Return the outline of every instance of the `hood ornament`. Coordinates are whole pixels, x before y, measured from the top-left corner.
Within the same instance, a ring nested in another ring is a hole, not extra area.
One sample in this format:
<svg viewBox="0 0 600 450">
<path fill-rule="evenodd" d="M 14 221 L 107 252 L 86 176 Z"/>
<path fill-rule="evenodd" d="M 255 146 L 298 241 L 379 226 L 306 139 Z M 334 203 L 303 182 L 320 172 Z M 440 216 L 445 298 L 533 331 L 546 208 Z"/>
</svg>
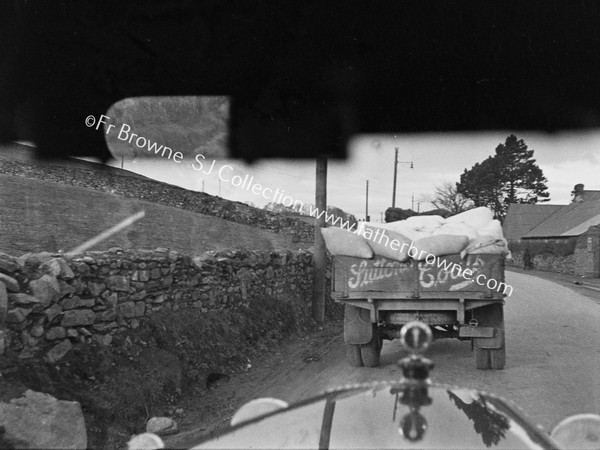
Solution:
<svg viewBox="0 0 600 450">
<path fill-rule="evenodd" d="M 409 352 L 409 356 L 402 358 L 399 362 L 403 375 L 401 388 L 392 388 L 390 392 L 396 396 L 393 415 L 393 421 L 395 422 L 398 409 L 400 405 L 407 406 L 409 410 L 402 418 L 399 423 L 399 434 L 408 441 L 415 442 L 422 440 L 428 425 L 426 419 L 419 411 L 421 407 L 430 405 L 432 401 L 428 394 L 428 387 L 430 383 L 429 373 L 434 367 L 433 362 L 421 355 L 428 347 L 432 340 L 432 332 L 428 325 L 418 321 L 413 321 L 403 326 L 400 333 L 400 340 L 403 348 Z"/>
</svg>

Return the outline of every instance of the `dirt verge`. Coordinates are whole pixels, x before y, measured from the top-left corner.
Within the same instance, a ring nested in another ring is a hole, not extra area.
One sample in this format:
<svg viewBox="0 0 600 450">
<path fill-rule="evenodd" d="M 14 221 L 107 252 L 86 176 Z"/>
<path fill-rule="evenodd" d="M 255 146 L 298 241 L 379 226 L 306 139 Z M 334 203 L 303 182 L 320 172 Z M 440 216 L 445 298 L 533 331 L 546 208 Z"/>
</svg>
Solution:
<svg viewBox="0 0 600 450">
<path fill-rule="evenodd" d="M 182 414 L 174 416 L 179 426 L 179 434 L 164 438 L 168 448 L 189 448 L 218 431 L 228 427 L 230 419 L 238 408 L 250 400 L 263 396 L 267 386 L 272 390 L 284 391 L 288 372 L 296 375 L 311 365 L 320 364 L 330 350 L 343 344 L 343 322 L 339 320 L 326 323 L 306 335 L 286 339 L 275 349 L 264 352 L 250 361 L 246 371 L 214 380 L 207 390 L 199 388 L 176 406 L 184 410 Z M 283 384 L 278 389 L 272 384 Z M 293 399 L 282 398 L 288 402 Z"/>
</svg>

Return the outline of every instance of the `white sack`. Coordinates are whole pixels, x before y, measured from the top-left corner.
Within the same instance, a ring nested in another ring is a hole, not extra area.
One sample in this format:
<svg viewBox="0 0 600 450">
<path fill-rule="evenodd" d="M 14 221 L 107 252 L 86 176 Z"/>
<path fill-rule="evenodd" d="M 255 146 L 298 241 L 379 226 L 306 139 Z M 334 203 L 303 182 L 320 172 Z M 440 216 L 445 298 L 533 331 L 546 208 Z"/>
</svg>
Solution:
<svg viewBox="0 0 600 450">
<path fill-rule="evenodd" d="M 436 233 L 435 232 L 441 228 L 442 227 L 432 227 L 426 226 L 421 228 L 416 232 L 424 235 L 420 237 L 425 237 L 425 235 L 431 235 Z"/>
<path fill-rule="evenodd" d="M 468 245 L 461 253 L 461 257 L 464 257 L 468 254 L 493 254 L 508 255 L 509 253 L 507 242 L 504 238 L 498 238 L 491 236 L 480 235 L 476 239 L 470 240 Z"/>
<path fill-rule="evenodd" d="M 438 215 L 423 215 L 421 216 L 412 216 L 403 221 L 406 224 L 417 231 L 423 231 L 423 229 L 435 229 L 439 228 L 442 224 L 446 223 L 446 219 Z"/>
<path fill-rule="evenodd" d="M 467 236 L 451 235 L 435 235 L 416 240 L 413 245 L 417 250 L 415 255 L 415 250 L 410 251 L 409 256 L 416 260 L 422 260 L 426 259 L 428 255 L 440 256 L 459 253 L 467 247 L 469 240 Z"/>
<path fill-rule="evenodd" d="M 446 223 L 453 223 L 462 222 L 467 224 L 477 230 L 487 225 L 494 217 L 494 215 L 492 211 L 486 207 L 479 207 L 458 214 L 450 217 L 446 219 Z"/>
<path fill-rule="evenodd" d="M 501 223 L 497 219 L 493 219 L 486 225 L 478 230 L 478 234 L 482 236 L 492 236 L 499 239 L 504 239 Z"/>
<path fill-rule="evenodd" d="M 401 234 L 405 236 L 411 240 L 415 240 L 422 237 L 425 237 L 429 234 L 417 231 L 413 228 L 405 223 L 407 221 L 396 221 L 394 222 L 385 223 L 369 222 L 360 222 L 357 233 L 362 235 L 364 231 L 367 226 L 371 227 L 375 227 L 394 231 Z"/>
<path fill-rule="evenodd" d="M 439 235 L 443 234 L 452 235 L 460 235 L 467 236 L 470 240 L 476 238 L 478 234 L 477 230 L 465 223 L 458 222 L 456 223 L 447 223 L 443 225 L 433 232 L 433 235 Z"/>
<path fill-rule="evenodd" d="M 359 236 L 352 232 L 336 227 L 320 228 L 328 251 L 333 255 L 344 256 L 351 256 L 363 258 L 373 258 L 373 251 L 364 238 Z"/>
<path fill-rule="evenodd" d="M 408 249 L 412 241 L 409 237 L 391 230 L 379 227 L 366 223 L 362 228 L 361 236 L 365 239 L 375 255 L 381 256 L 402 262 L 408 259 Z"/>
</svg>

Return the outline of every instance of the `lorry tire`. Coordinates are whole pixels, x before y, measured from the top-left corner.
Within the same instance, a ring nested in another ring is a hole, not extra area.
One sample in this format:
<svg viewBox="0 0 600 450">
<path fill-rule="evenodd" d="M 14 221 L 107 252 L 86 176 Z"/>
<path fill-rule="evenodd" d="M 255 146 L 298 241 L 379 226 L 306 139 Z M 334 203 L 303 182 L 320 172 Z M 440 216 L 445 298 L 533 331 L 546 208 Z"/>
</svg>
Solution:
<svg viewBox="0 0 600 450">
<path fill-rule="evenodd" d="M 371 342 L 360 346 L 360 352 L 363 364 L 367 367 L 377 367 L 379 364 L 382 345 L 382 342 L 376 326 L 373 326 L 373 333 L 372 337 Z"/>
<path fill-rule="evenodd" d="M 497 349 L 489 349 L 490 357 L 491 368 L 495 370 L 500 370 L 504 369 L 505 363 L 505 346 Z"/>
<path fill-rule="evenodd" d="M 346 359 L 348 364 L 353 367 L 362 367 L 363 363 L 361 355 L 361 350 L 360 345 L 350 344 L 345 344 L 346 354 Z"/>
<path fill-rule="evenodd" d="M 480 348 L 476 346 L 474 348 L 474 353 L 475 363 L 476 369 L 481 370 L 485 370 L 490 369 L 490 354 L 488 349 Z"/>
</svg>

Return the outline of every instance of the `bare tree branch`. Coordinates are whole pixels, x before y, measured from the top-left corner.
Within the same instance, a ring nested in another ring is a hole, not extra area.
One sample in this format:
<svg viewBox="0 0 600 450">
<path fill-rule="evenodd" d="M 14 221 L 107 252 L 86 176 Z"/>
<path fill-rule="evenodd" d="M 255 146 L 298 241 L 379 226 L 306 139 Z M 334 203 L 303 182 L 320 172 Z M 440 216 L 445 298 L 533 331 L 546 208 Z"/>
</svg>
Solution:
<svg viewBox="0 0 600 450">
<path fill-rule="evenodd" d="M 446 182 L 441 185 L 435 187 L 433 196 L 424 197 L 424 201 L 431 203 L 436 209 L 444 209 L 450 211 L 452 214 L 456 214 L 465 211 L 474 207 L 474 203 L 457 192 L 456 183 Z"/>
</svg>

